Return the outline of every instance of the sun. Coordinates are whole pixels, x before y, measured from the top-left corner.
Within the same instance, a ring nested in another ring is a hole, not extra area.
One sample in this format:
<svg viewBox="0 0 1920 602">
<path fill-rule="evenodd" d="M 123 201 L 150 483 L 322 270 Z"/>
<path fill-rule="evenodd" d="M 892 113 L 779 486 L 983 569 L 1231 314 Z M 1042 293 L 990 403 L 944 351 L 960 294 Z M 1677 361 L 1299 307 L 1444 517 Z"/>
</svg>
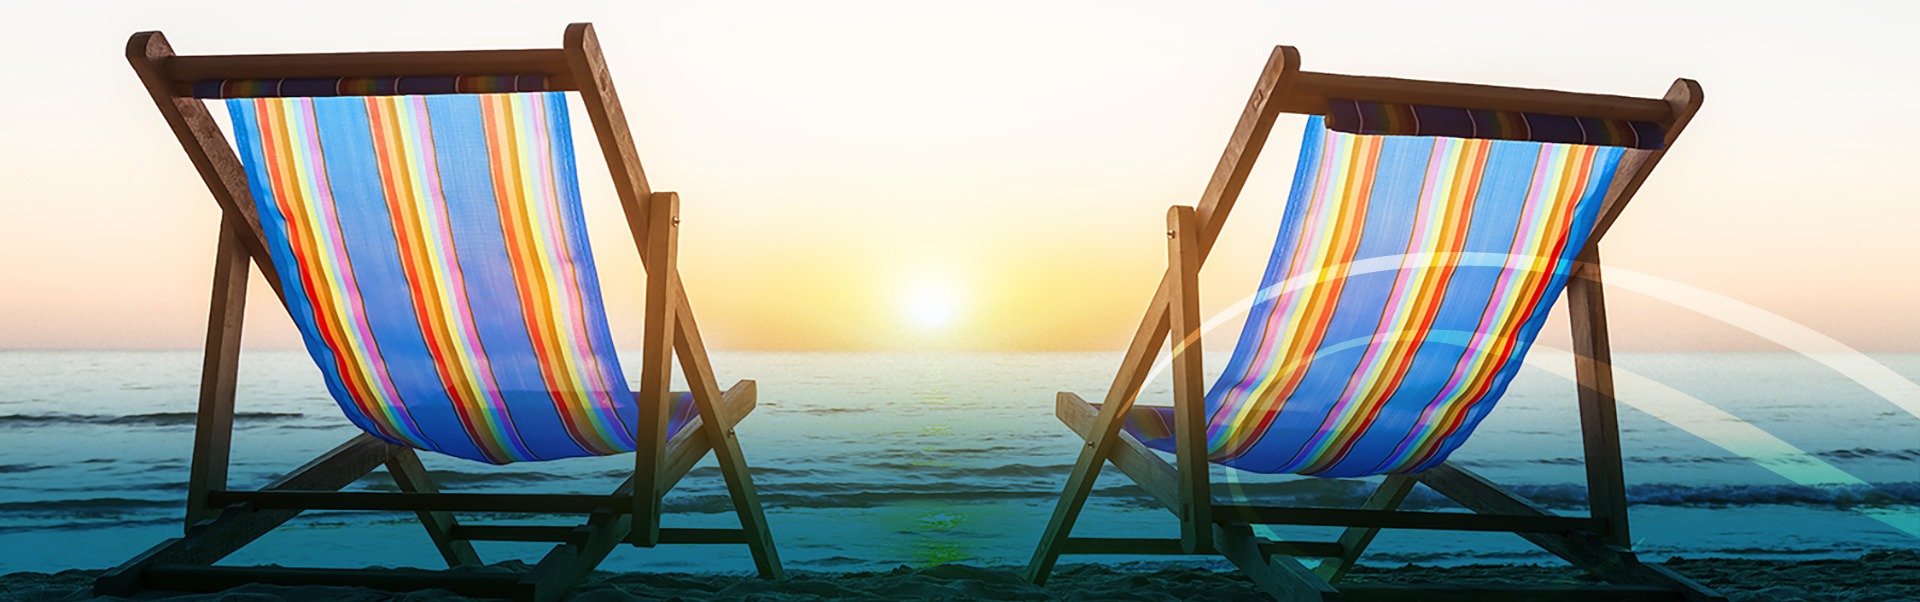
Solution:
<svg viewBox="0 0 1920 602">
<path fill-rule="evenodd" d="M 948 328 L 957 320 L 961 308 L 958 294 L 953 287 L 936 283 L 923 283 L 915 284 L 904 291 L 901 297 L 901 310 L 905 319 L 914 326 L 923 330 L 942 330 Z"/>
</svg>

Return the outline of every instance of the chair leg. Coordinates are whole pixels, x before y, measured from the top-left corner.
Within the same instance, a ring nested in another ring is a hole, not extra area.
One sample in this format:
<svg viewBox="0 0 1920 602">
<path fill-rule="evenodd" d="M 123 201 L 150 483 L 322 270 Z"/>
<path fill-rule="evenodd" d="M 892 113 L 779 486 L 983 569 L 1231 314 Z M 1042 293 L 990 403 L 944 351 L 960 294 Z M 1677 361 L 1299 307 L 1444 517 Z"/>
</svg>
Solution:
<svg viewBox="0 0 1920 602">
<path fill-rule="evenodd" d="M 699 361 L 696 369 L 686 370 L 690 378 L 699 378 L 701 382 L 692 386 L 694 396 L 716 460 L 760 577 L 770 579 L 785 579 L 785 573 L 774 545 L 769 526 L 733 426 L 723 418 L 716 393 L 717 388 L 711 380 L 711 371 L 704 361 Z M 746 396 L 757 396 L 757 385 L 752 381 L 741 381 L 734 390 L 743 388 Z M 687 357 L 696 357 L 691 344 L 681 343 L 687 347 L 682 353 L 683 363 L 688 363 Z"/>
<path fill-rule="evenodd" d="M 768 579 L 785 579 L 785 573 L 773 542 L 769 527 L 757 495 L 757 491 L 732 428 L 727 428 L 724 433 L 711 437 L 716 441 L 714 452 L 759 575 Z"/>
<path fill-rule="evenodd" d="M 299 509 L 254 509 L 244 503 L 225 509 L 219 516 L 201 524 L 191 535 L 166 541 L 104 574 L 95 581 L 94 592 L 98 595 L 129 595 L 142 589 L 142 576 L 148 567 L 164 564 L 195 565 L 211 565 L 283 524 L 298 514 Z M 269 486 L 267 490 L 319 491 L 337 490 L 370 473 L 403 448 L 362 433 Z"/>
<path fill-rule="evenodd" d="M 1376 527 L 1350 527 L 1345 529 L 1338 541 L 1343 552 L 1341 557 L 1327 559 L 1315 568 L 1314 573 L 1334 584 L 1340 581 L 1381 530 Z M 1416 478 L 1406 475 L 1389 475 L 1362 506 L 1368 510 L 1393 510 L 1398 508 L 1417 482 Z"/>
<path fill-rule="evenodd" d="M 1172 363 L 1178 479 L 1181 506 L 1175 510 L 1180 514 L 1183 546 L 1189 553 L 1210 550 L 1213 526 L 1207 432 L 1208 420 L 1205 405 L 1206 384 L 1203 369 L 1198 274 L 1200 266 L 1197 217 L 1192 207 L 1176 205 L 1168 210 L 1169 311 L 1171 326 L 1169 359 Z"/>
<path fill-rule="evenodd" d="M 419 511 L 418 516 L 439 552 L 450 567 L 479 566 L 483 563 L 470 542 L 462 539 L 455 539 L 452 535 L 459 525 L 450 511 Z M 439 490 L 412 449 L 404 449 L 386 461 L 386 467 L 401 491 L 411 493 L 437 493 Z"/>
<path fill-rule="evenodd" d="M 1591 516 L 1608 521 L 1609 529 L 1605 537 L 1610 544 L 1631 549 L 1632 541 L 1629 525 L 1622 457 L 1599 252 L 1596 245 L 1584 254 L 1566 288 L 1576 365 L 1579 409 Z"/>
<path fill-rule="evenodd" d="M 1710 588 L 1660 567 L 1641 563 L 1633 552 L 1611 544 L 1595 534 L 1576 532 L 1566 534 L 1544 533 L 1517 533 L 1539 547 L 1598 577 L 1617 584 L 1658 586 L 1677 591 L 1686 599 L 1692 601 L 1726 600 Z M 1474 512 L 1505 515 L 1550 515 L 1547 511 L 1535 504 L 1494 484 L 1482 477 L 1450 462 L 1445 463 L 1415 475 L 1420 482 Z"/>
<path fill-rule="evenodd" d="M 1282 601 L 1341 600 L 1339 592 L 1327 581 L 1309 570 L 1294 557 L 1283 554 L 1273 554 L 1262 549 L 1260 537 L 1256 536 L 1248 525 L 1239 523 L 1215 523 L 1213 538 L 1216 550 L 1241 569 L 1262 590 Z"/>
<path fill-rule="evenodd" d="M 216 252 L 216 266 L 213 281 L 190 474 L 185 527 L 188 535 L 201 523 L 217 516 L 219 510 L 209 506 L 208 497 L 212 491 L 226 490 L 241 339 L 251 262 L 239 240 L 237 229 L 245 227 L 233 217 L 222 219 Z"/>
<path fill-rule="evenodd" d="M 583 537 L 576 543 L 572 542 L 555 545 L 515 586 L 512 598 L 524 602 L 549 602 L 560 598 L 573 589 L 619 545 L 626 540 L 633 527 L 633 517 L 629 514 L 613 512 L 612 508 L 591 515 L 587 523 L 576 529 Z M 621 488 L 628 493 L 636 493 L 630 482 Z"/>
<path fill-rule="evenodd" d="M 1054 513 L 1030 562 L 1026 576 L 1028 580 L 1038 585 L 1044 585 L 1064 548 L 1074 523 L 1091 493 L 1094 484 L 1105 461 L 1103 450 L 1112 446 L 1090 440 L 1080 455 L 1058 502 Z"/>
<path fill-rule="evenodd" d="M 689 386 L 703 426 L 760 576 L 769 579 L 784 579 L 785 575 L 760 501 L 741 447 L 735 435 L 734 423 L 738 417 L 730 419 L 722 409 L 723 398 L 738 394 L 746 396 L 743 402 L 750 407 L 756 401 L 757 383 L 744 379 L 723 394 L 718 387 L 714 372 L 690 308 L 684 301 L 685 293 L 676 275 L 673 279 L 679 325 L 674 330 L 672 353 L 676 355 Z"/>
</svg>

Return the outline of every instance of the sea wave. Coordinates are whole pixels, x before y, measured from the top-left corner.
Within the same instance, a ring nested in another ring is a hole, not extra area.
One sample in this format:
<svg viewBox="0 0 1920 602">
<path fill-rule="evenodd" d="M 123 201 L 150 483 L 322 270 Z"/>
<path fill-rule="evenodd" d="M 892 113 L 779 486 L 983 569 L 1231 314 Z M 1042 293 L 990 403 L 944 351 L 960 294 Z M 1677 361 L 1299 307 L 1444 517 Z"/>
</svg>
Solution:
<svg viewBox="0 0 1920 602">
<path fill-rule="evenodd" d="M 160 500 L 118 497 L 104 497 L 0 502 L 0 523 L 12 523 L 22 521 L 31 521 L 48 523 L 94 521 L 106 519 L 120 520 L 128 517 L 178 512 L 183 500 Z"/>
<path fill-rule="evenodd" d="M 193 426 L 197 419 L 197 412 L 159 412 L 128 415 L 93 415 L 54 413 L 42 414 L 16 414 L 0 415 L 0 427 L 25 427 L 75 425 L 108 425 L 150 427 Z M 266 412 L 238 412 L 234 417 L 236 424 L 284 421 L 305 418 L 306 414 L 298 413 Z"/>
</svg>

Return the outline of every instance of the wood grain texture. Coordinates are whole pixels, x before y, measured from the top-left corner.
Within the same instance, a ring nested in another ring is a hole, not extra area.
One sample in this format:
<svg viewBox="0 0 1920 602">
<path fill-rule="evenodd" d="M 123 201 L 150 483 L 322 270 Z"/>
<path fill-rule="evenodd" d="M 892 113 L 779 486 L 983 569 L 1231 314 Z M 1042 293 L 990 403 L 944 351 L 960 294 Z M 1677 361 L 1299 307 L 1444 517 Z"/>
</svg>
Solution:
<svg viewBox="0 0 1920 602">
<path fill-rule="evenodd" d="M 1669 105 L 1672 116 L 1666 127 L 1666 147 L 1660 150 L 1628 150 L 1604 199 L 1599 218 L 1589 239 L 1588 247 L 1596 247 L 1625 208 L 1645 182 L 1663 157 L 1671 150 L 1704 102 L 1704 91 L 1698 81 L 1681 78 L 1675 80 L 1661 101 Z"/>
<path fill-rule="evenodd" d="M 225 216 L 236 219 L 243 226 L 239 233 L 239 240 L 278 297 L 285 305 L 285 295 L 275 266 L 270 255 L 242 164 L 232 146 L 203 102 L 173 94 L 164 66 L 176 56 L 164 35 L 156 31 L 135 33 L 129 40 L 125 55 Z"/>
<path fill-rule="evenodd" d="M 1668 126 L 1676 119 L 1673 107 L 1659 99 L 1468 83 L 1310 72 L 1304 72 L 1283 100 L 1290 112 L 1324 115 L 1329 99 L 1354 100 L 1447 107 L 1535 113 L 1579 117 L 1642 121 Z"/>
<path fill-rule="evenodd" d="M 1118 440 L 1109 460 L 1164 508 L 1178 516 L 1181 505 L 1181 488 L 1177 470 L 1130 434 L 1123 431 L 1115 435 Z M 1060 392 L 1056 399 L 1056 416 L 1066 425 L 1084 438 L 1094 436 L 1098 427 L 1098 409 L 1072 392 Z"/>
<path fill-rule="evenodd" d="M 185 525 L 189 535 L 197 524 L 217 516 L 219 510 L 209 503 L 208 493 L 227 488 L 239 359 L 250 266 L 249 259 L 239 240 L 241 224 L 235 218 L 223 219 L 216 248 L 208 318 L 190 469 Z"/>
<path fill-rule="evenodd" d="M 642 255 L 647 274 L 644 297 L 641 380 L 635 393 L 638 404 L 635 463 L 636 494 L 633 511 L 638 536 L 650 545 L 656 540 L 660 524 L 661 499 L 666 492 L 661 486 L 672 401 L 671 382 L 678 297 L 672 293 L 677 290 L 678 196 L 672 193 L 657 193 L 650 200 L 645 251 Z"/>
<path fill-rule="evenodd" d="M 1178 471 L 1182 541 L 1189 551 L 1211 549 L 1212 520 L 1205 389 L 1201 333 L 1197 218 L 1193 208 L 1176 204 L 1168 213 L 1168 264 L 1171 340 L 1170 359 L 1172 366 L 1175 427 L 1176 467 Z"/>
<path fill-rule="evenodd" d="M 474 75 L 543 75 L 548 77 L 549 87 L 557 91 L 575 89 L 566 54 L 560 49 L 488 50 L 256 54 L 177 56 L 165 61 L 165 71 L 175 93 L 184 96 L 190 95 L 190 89 L 182 87 L 203 80 L 242 79 L 393 77 L 428 77 Z"/>
<path fill-rule="evenodd" d="M 563 42 L 563 50 L 568 72 L 577 86 L 613 180 L 615 190 L 630 220 L 644 220 L 649 213 L 644 205 L 651 198 L 652 192 L 634 144 L 634 140 L 597 38 L 590 23 L 573 23 L 567 27 Z M 643 222 L 633 228 L 636 242 L 641 240 L 646 229 Z"/>
<path fill-rule="evenodd" d="M 785 574 L 749 468 L 735 432 L 735 425 L 746 412 L 727 416 L 728 396 L 745 397 L 749 411 L 757 395 L 756 381 L 743 380 L 724 393 L 719 391 L 708 355 L 685 300 L 683 288 L 675 288 L 681 298 L 680 313 L 686 318 L 680 322 L 686 327 L 677 331 L 675 345 L 685 377 L 690 384 L 701 424 L 697 429 L 689 425 L 686 430 L 696 430 L 705 437 L 714 455 L 759 574 L 762 578 L 783 579 Z"/>
<path fill-rule="evenodd" d="M 708 424 L 713 424 L 703 415 L 696 417 L 668 442 L 666 466 L 664 476 L 667 489 L 671 490 L 703 458 L 715 447 Z M 754 381 L 738 381 L 723 394 L 717 410 L 726 429 L 732 429 L 756 407 L 757 388 Z"/>
<path fill-rule="evenodd" d="M 1297 84 L 1300 74 L 1300 53 L 1292 46 L 1275 46 L 1263 69 L 1208 183 L 1195 207 L 1200 230 L 1200 238 L 1197 244 L 1197 261 L 1203 265 L 1254 167 L 1278 116 L 1284 112 L 1284 107 L 1275 100 L 1289 93 Z"/>
</svg>

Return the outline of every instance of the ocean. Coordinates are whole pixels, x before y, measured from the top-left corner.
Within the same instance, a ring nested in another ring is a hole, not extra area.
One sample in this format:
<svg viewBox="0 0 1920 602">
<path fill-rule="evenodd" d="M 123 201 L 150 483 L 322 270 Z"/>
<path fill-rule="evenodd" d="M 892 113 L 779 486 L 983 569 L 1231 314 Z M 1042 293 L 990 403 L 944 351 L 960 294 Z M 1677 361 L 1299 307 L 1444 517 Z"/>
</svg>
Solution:
<svg viewBox="0 0 1920 602">
<path fill-rule="evenodd" d="M 1055 390 L 1098 399 L 1118 365 L 1118 353 L 836 353 L 722 352 L 713 358 L 724 387 L 743 377 L 759 381 L 759 408 L 737 428 L 783 559 L 791 570 L 858 571 L 953 562 L 987 565 L 1025 564 L 1082 443 L 1052 416 Z M 1805 454 L 1799 461 L 1841 470 L 1860 482 L 1810 487 L 1703 438 L 1698 424 L 1678 426 L 1625 406 L 1620 412 L 1635 546 L 1646 557 L 1843 558 L 1878 549 L 1920 549 L 1920 537 L 1902 530 L 1920 504 L 1920 419 L 1809 358 L 1784 353 L 1622 354 L 1620 368 L 1710 404 Z M 199 352 L 0 351 L 0 573 L 111 567 L 166 538 L 179 536 L 198 379 Z M 1586 511 L 1574 385 L 1548 371 L 1529 367 L 1454 460 L 1562 514 Z M 358 432 L 342 418 L 304 352 L 249 350 L 242 359 L 231 482 L 236 488 L 261 485 Z M 313 566 L 441 566 L 426 535 L 410 514 L 309 512 L 230 558 L 229 563 Z M 602 493 L 611 490 L 631 469 L 631 456 L 492 466 L 428 454 L 422 457 L 447 491 Z M 1379 565 L 1552 562 L 1513 535 L 1388 531 L 1362 562 Z M 1178 536 L 1175 521 L 1109 467 L 1075 534 L 1117 536 Z M 1264 504 L 1353 505 L 1365 496 L 1372 481 L 1250 475 L 1215 468 L 1220 494 Z M 605 570 L 752 571 L 751 559 L 741 546 L 670 546 L 653 549 L 622 547 L 600 567 Z M 732 526 L 734 519 L 719 475 L 708 459 L 665 502 L 667 526 Z M 488 562 L 537 559 L 544 545 L 481 543 L 478 550 Z M 1871 356 L 1908 380 L 1920 380 L 1920 354 Z M 1449 510 L 1448 503 L 1422 488 L 1409 499 L 1410 507 Z M 1170 403 L 1164 376 L 1149 384 L 1142 403 Z M 1620 395 L 1644 403 L 1664 403 L 1629 378 Z M 386 474 L 376 471 L 353 488 L 391 491 Z M 1325 539 L 1325 529 L 1286 529 L 1282 535 Z M 462 520 L 530 522 L 528 517 L 463 516 Z M 1064 562 L 1124 562 L 1126 557 L 1067 557 Z M 1227 356 L 1210 354 L 1206 362 L 1217 371 Z"/>
</svg>

